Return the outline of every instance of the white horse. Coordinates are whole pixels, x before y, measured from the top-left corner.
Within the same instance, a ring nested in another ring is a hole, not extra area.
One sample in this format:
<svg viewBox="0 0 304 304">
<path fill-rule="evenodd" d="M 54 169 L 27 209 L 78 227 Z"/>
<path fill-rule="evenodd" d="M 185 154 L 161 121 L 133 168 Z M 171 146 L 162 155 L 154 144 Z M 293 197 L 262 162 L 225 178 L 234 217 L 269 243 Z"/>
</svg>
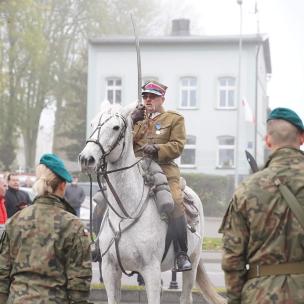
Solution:
<svg viewBox="0 0 304 304">
<path fill-rule="evenodd" d="M 126 270 L 139 272 L 144 278 L 148 304 L 160 304 L 161 272 L 172 269 L 174 262 L 174 252 L 172 243 L 163 262 L 162 258 L 164 253 L 167 225 L 160 217 L 153 197 L 149 195 L 149 188 L 144 182 L 140 165 L 133 151 L 132 122 L 130 116 L 131 111 L 135 105 L 126 107 L 107 105 L 92 123 L 93 132 L 79 156 L 82 171 L 89 172 L 103 172 L 114 189 L 108 188 L 108 201 L 110 205 L 108 216 L 104 219 L 99 237 L 100 251 L 103 256 L 102 263 L 102 271 L 109 304 L 121 303 L 121 281 L 122 271 Z M 195 280 L 202 291 L 203 295 L 213 303 L 225 303 L 224 299 L 217 294 L 204 269 L 201 254 L 204 216 L 201 202 L 199 198 L 188 186 L 187 191 L 195 200 L 195 204 L 200 213 L 199 222 L 196 227 L 197 233 L 188 232 L 188 251 L 192 264 L 192 271 L 183 272 L 183 282 L 180 303 L 187 304 L 192 304 L 192 290 Z"/>
</svg>

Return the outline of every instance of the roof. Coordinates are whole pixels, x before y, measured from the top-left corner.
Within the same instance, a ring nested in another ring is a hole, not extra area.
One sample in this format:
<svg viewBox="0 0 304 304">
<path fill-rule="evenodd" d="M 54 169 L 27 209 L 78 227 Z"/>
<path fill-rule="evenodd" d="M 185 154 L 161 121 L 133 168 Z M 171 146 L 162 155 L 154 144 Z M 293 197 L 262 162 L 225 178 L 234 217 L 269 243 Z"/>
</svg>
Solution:
<svg viewBox="0 0 304 304">
<path fill-rule="evenodd" d="M 240 35 L 207 36 L 198 36 L 190 35 L 188 36 L 166 36 L 144 37 L 140 37 L 140 45 L 145 46 L 161 45 L 188 44 L 205 44 L 203 45 L 211 44 L 215 45 L 226 44 L 239 44 Z M 242 44 L 248 44 L 263 45 L 264 56 L 266 67 L 267 73 L 270 74 L 272 73 L 271 60 L 270 54 L 269 39 L 266 34 L 254 34 L 250 35 L 242 35 Z M 134 45 L 136 39 L 132 36 L 104 36 L 106 37 L 94 38 L 89 39 L 89 43 L 93 46 Z"/>
</svg>

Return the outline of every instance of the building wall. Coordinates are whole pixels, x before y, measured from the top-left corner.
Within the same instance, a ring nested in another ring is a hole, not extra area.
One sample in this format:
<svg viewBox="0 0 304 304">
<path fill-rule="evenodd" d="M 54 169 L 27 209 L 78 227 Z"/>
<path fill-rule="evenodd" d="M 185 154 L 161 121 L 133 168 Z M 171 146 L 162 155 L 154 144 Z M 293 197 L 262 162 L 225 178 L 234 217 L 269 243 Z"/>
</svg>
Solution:
<svg viewBox="0 0 304 304">
<path fill-rule="evenodd" d="M 187 172 L 199 172 L 223 175 L 234 174 L 234 169 L 222 169 L 216 168 L 217 146 L 217 136 L 225 135 L 236 136 L 237 120 L 237 110 L 221 110 L 217 108 L 218 89 L 217 85 L 218 77 L 225 76 L 232 76 L 238 79 L 238 44 L 219 43 L 215 44 L 185 44 L 145 45 L 144 42 L 141 46 L 142 72 L 143 77 L 157 77 L 159 81 L 168 86 L 165 104 L 166 109 L 172 109 L 181 112 L 185 118 L 187 134 L 197 135 L 196 150 L 196 166 L 192 168 L 183 168 Z M 89 48 L 88 114 L 88 123 L 99 108 L 102 101 L 106 99 L 106 78 L 116 76 L 122 78 L 122 103 L 126 104 L 135 101 L 137 97 L 137 79 L 136 54 L 134 45 L 95 45 L 91 44 Z M 244 44 L 242 53 L 241 90 L 241 99 L 245 98 L 254 113 L 256 101 L 256 55 L 257 49 L 255 44 Z M 258 106 L 257 110 L 258 118 L 258 133 L 257 156 L 259 162 L 263 161 L 263 143 L 262 138 L 265 131 L 264 119 L 267 106 L 266 101 L 266 75 L 264 58 L 262 49 L 259 56 L 258 99 Z M 245 121 L 245 110 L 241 105 L 239 116 L 239 172 L 242 176 L 250 171 L 246 160 L 244 150 L 248 149 L 252 154 L 255 150 L 254 146 L 255 128 L 254 123 Z M 179 103 L 179 81 L 182 76 L 191 76 L 196 77 L 198 86 L 197 95 L 198 105 L 196 109 L 181 109 Z"/>
</svg>

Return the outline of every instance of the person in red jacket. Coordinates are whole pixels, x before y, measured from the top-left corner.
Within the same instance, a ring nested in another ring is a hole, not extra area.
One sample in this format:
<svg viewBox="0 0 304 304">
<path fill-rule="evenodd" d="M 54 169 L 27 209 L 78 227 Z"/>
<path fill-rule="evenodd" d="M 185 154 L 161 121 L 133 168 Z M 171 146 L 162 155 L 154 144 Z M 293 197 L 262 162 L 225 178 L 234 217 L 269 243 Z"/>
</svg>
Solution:
<svg viewBox="0 0 304 304">
<path fill-rule="evenodd" d="M 2 178 L 0 178 L 0 225 L 6 224 L 5 223 L 7 219 L 7 214 L 5 205 L 5 201 L 4 199 L 7 187 L 7 185 L 4 179 Z"/>
</svg>

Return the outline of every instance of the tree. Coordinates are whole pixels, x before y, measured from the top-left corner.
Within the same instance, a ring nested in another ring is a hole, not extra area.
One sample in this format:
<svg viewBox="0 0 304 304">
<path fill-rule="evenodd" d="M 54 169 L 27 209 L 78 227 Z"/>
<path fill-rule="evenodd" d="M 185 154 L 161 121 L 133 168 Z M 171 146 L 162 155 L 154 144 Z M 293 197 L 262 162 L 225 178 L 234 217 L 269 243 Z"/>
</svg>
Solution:
<svg viewBox="0 0 304 304">
<path fill-rule="evenodd" d="M 63 107 L 68 108 L 80 101 L 75 101 L 75 94 L 71 94 L 75 88 L 73 84 L 77 82 L 81 87 L 82 93 L 86 88 L 86 84 L 82 78 L 86 69 L 79 61 L 85 62 L 83 56 L 89 36 L 112 33 L 123 34 L 130 32 L 129 12 L 133 13 L 139 21 L 140 14 L 152 14 L 151 6 L 153 2 L 146 0 L 129 0 L 125 1 L 111 0 L 9 0 L 0 2 L 0 33 L 3 39 L 0 45 L 2 63 L 0 79 L 0 100 L 2 108 L 0 127 L 0 159 L 7 169 L 11 166 L 14 159 L 18 135 L 22 135 L 24 143 L 26 166 L 33 167 L 34 165 L 39 118 L 44 107 L 52 102 L 56 102 L 55 138 L 59 138 L 72 124 L 67 122 L 76 119 L 80 122 L 78 115 L 66 115 Z M 55 140 L 54 151 L 61 150 L 60 140 Z M 146 23 L 137 21 L 142 29 Z M 76 82 L 73 78 L 80 77 Z M 82 116 L 85 111 L 81 111 Z M 86 102 L 83 98 L 82 103 Z"/>
<path fill-rule="evenodd" d="M 150 1 L 136 0 L 120 1 L 116 0 L 108 1 L 92 0 L 88 9 L 81 12 L 81 23 L 78 27 L 79 29 L 77 38 L 78 40 L 73 42 L 80 47 L 72 48 L 73 54 L 72 58 L 76 58 L 77 62 L 72 63 L 64 68 L 61 65 L 61 70 L 58 74 L 58 84 L 65 87 L 57 90 L 56 89 L 57 110 L 56 114 L 55 133 L 54 151 L 59 153 L 65 151 L 70 160 L 77 160 L 78 155 L 85 142 L 85 131 L 87 84 L 86 74 L 87 68 L 87 57 L 86 53 L 87 45 L 87 40 L 91 37 L 105 35 L 133 35 L 132 23 L 129 14 L 133 14 L 140 32 L 148 32 L 149 23 L 144 20 L 150 20 L 155 11 L 156 5 Z M 63 62 L 67 62 L 67 54 L 62 54 Z M 78 112 L 78 115 L 71 115 L 71 108 L 74 112 Z M 82 100 L 76 101 L 80 95 Z M 75 71 L 79 78 L 77 82 Z M 69 13 L 65 11 L 65 16 Z M 77 88 L 75 88 L 75 83 L 77 83 Z M 76 91 L 78 94 L 72 94 Z"/>
</svg>

